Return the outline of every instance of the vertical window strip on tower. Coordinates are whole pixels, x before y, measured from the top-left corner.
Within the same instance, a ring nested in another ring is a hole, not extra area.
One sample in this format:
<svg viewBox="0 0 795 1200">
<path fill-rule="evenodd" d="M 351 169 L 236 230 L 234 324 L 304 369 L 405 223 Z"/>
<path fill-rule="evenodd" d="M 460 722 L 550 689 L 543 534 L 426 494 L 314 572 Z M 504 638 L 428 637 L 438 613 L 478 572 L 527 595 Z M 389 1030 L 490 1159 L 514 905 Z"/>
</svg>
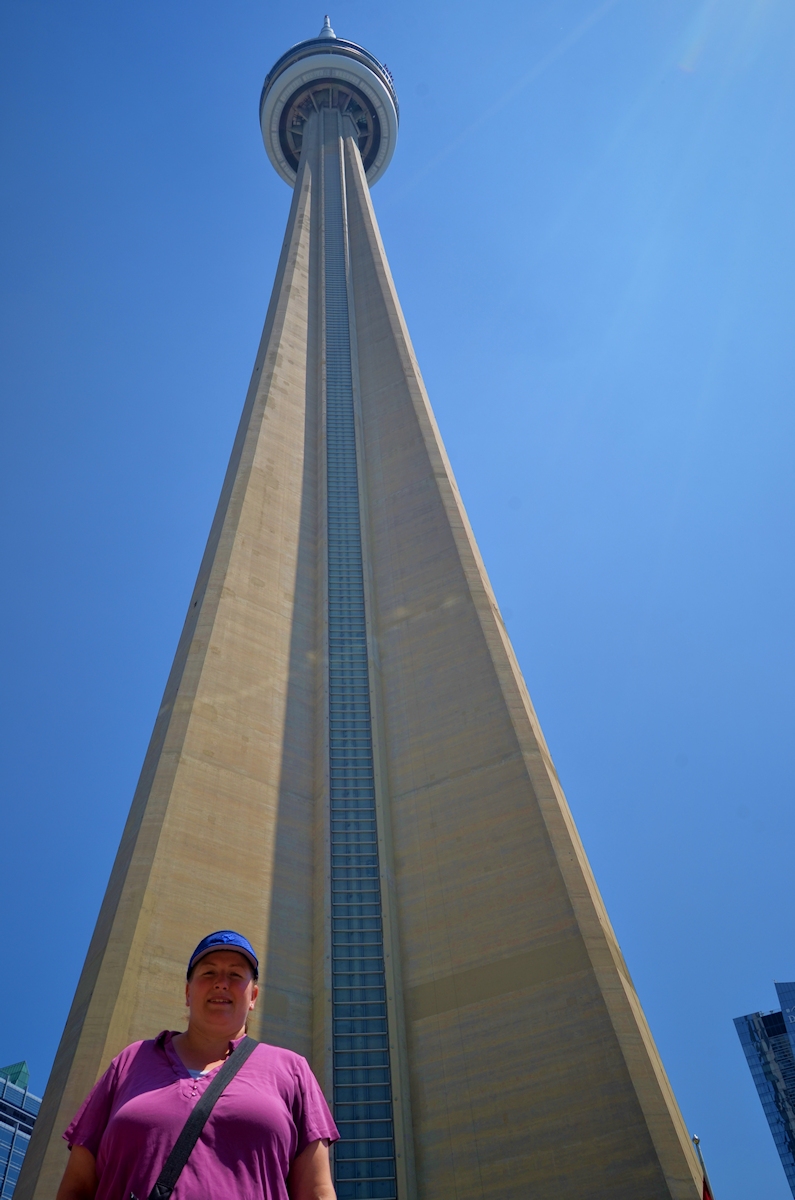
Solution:
<svg viewBox="0 0 795 1200">
<path fill-rule="evenodd" d="M 374 792 L 374 777 L 360 521 L 343 214 L 339 118 L 336 110 L 324 109 L 324 161 L 326 398 L 330 763 L 333 1068 L 335 1118 L 342 1137 L 335 1150 L 335 1178 L 338 1200 L 393 1200 L 397 1196 L 385 984 L 381 903 Z"/>
</svg>

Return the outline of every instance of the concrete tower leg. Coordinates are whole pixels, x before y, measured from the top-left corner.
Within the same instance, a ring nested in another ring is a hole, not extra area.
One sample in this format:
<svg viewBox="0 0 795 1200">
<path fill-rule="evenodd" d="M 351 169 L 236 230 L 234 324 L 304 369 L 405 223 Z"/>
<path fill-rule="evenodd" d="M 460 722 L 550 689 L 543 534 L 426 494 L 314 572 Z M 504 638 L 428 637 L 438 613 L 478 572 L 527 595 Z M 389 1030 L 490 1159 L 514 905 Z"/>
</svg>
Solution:
<svg viewBox="0 0 795 1200">
<path fill-rule="evenodd" d="M 187 952 L 212 928 L 238 928 L 281 970 L 272 994 L 266 974 L 261 1028 L 282 1032 L 282 1041 L 307 1054 L 311 1052 L 314 721 L 316 623 L 316 402 L 308 403 L 315 382 L 308 376 L 311 172 L 304 170 L 296 189 L 269 312 L 218 509 L 127 824 L 16 1191 L 17 1197 L 53 1200 L 68 1154 L 60 1136 L 96 1079 L 123 1045 L 184 1023 L 181 998 Z M 277 934 L 271 942 L 273 879 L 279 878 Z"/>
<path fill-rule="evenodd" d="M 419 1195 L 429 1197 L 524 1197 L 541 1195 L 686 1198 L 701 1194 L 698 1164 L 567 805 L 478 552 L 428 401 L 390 274 L 357 147 L 347 139 L 348 214 L 375 608 L 405 993 Z"/>
</svg>

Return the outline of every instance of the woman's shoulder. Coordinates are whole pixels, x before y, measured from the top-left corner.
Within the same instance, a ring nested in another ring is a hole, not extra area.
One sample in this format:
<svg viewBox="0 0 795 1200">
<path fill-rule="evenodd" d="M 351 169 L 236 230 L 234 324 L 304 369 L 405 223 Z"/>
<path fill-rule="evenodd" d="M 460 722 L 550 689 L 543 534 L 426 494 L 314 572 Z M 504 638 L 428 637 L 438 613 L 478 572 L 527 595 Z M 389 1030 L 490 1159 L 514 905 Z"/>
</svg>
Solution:
<svg viewBox="0 0 795 1200">
<path fill-rule="evenodd" d="M 287 1048 L 260 1041 L 252 1055 L 252 1060 L 258 1067 L 294 1077 L 304 1078 L 307 1074 L 311 1075 L 311 1069 L 306 1058 L 298 1053 Z"/>
<path fill-rule="evenodd" d="M 167 1037 L 171 1036 L 171 1031 L 164 1030 L 154 1038 L 140 1040 L 129 1044 L 112 1059 L 110 1066 L 118 1072 L 128 1070 L 135 1064 L 139 1064 L 162 1056 L 164 1043 Z"/>
<path fill-rule="evenodd" d="M 322 1090 L 306 1058 L 295 1051 L 265 1043 L 260 1043 L 249 1061 L 260 1067 L 259 1076 L 260 1086 L 276 1087 L 291 1111 L 293 1120 L 302 1132 L 299 1141 L 299 1152 L 308 1141 L 324 1138 L 336 1141 L 339 1137 Z"/>
</svg>

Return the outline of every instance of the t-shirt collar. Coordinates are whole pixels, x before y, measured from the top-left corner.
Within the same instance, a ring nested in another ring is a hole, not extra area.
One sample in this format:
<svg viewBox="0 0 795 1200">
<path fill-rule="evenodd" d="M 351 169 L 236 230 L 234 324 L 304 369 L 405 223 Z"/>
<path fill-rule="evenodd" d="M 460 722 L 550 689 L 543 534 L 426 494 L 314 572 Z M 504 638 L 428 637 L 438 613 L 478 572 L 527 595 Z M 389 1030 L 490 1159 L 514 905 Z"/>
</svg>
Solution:
<svg viewBox="0 0 795 1200">
<path fill-rule="evenodd" d="M 162 1030 L 155 1039 L 155 1045 L 163 1050 L 172 1068 L 179 1077 L 191 1078 L 190 1073 L 183 1063 L 173 1046 L 173 1037 L 181 1031 Z M 229 1041 L 229 1054 L 245 1039 L 245 1033 L 240 1037 Z"/>
</svg>

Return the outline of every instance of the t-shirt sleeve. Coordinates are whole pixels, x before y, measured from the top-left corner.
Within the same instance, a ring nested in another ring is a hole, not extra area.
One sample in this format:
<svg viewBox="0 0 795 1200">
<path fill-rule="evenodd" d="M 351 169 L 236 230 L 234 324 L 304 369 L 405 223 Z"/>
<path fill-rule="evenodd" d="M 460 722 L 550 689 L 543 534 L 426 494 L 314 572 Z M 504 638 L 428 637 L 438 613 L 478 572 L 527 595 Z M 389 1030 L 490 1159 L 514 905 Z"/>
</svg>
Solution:
<svg viewBox="0 0 795 1200">
<path fill-rule="evenodd" d="M 98 1153 L 100 1141 L 110 1118 L 117 1077 L 117 1065 L 115 1060 L 95 1085 L 83 1103 L 75 1117 L 63 1135 L 69 1146 L 78 1145 L 85 1147 L 96 1158 Z"/>
<path fill-rule="evenodd" d="M 309 1144 L 320 1139 L 327 1139 L 331 1142 L 338 1141 L 340 1136 L 322 1091 L 306 1060 L 300 1057 L 297 1061 L 296 1078 L 297 1084 L 294 1105 L 293 1117 L 298 1134 L 296 1155 L 300 1154 Z"/>
</svg>

